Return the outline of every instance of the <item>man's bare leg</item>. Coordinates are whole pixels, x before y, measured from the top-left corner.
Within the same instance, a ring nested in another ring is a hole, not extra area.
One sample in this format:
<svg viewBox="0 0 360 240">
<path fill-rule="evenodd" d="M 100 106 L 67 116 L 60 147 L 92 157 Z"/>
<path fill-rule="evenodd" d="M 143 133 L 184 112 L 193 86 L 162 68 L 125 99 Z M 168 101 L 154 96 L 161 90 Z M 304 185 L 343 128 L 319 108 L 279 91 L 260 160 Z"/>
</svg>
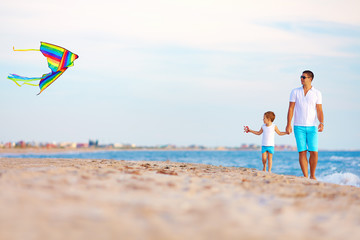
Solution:
<svg viewBox="0 0 360 240">
<path fill-rule="evenodd" d="M 299 152 L 299 161 L 304 177 L 308 178 L 308 164 L 307 155 L 307 151 L 301 151 L 303 152 Z"/>
<path fill-rule="evenodd" d="M 309 160 L 310 166 L 310 179 L 312 179 L 317 180 L 315 176 L 315 172 L 318 160 L 318 152 L 310 152 L 310 156 Z"/>
</svg>

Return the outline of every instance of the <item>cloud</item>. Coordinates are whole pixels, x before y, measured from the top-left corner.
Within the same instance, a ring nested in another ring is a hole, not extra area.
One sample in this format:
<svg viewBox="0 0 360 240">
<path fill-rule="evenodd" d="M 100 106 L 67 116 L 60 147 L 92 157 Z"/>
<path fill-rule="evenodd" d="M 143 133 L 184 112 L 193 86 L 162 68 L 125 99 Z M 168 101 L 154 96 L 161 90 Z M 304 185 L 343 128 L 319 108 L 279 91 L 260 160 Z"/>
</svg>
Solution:
<svg viewBox="0 0 360 240">
<path fill-rule="evenodd" d="M 145 1 L 96 1 L 65 1 L 60 4 L 52 1 L 22 1 L 14 3 L 9 1 L 4 3 L 1 20 L 5 23 L 4 30 L 19 34 L 27 34 L 31 33 L 46 36 L 54 35 L 61 40 L 67 38 L 73 41 L 85 41 L 74 37 L 81 35 L 101 35 L 111 37 L 93 44 L 116 44 L 119 39 L 135 46 L 180 46 L 185 48 L 202 49 L 210 51 L 263 52 L 272 53 L 303 54 L 325 56 L 343 56 L 349 53 L 342 51 L 343 46 L 350 42 L 351 35 L 337 37 L 336 30 L 331 38 L 317 33 L 331 30 L 330 24 L 337 24 L 339 30 L 340 24 L 351 24 L 355 27 L 360 26 L 360 20 L 357 13 L 354 9 L 360 5 L 357 1 L 303 1 L 299 2 L 278 0 L 274 1 L 197 1 Z M 304 30 L 312 34 L 304 36 Z M 294 26 L 301 30 L 294 31 Z"/>
</svg>

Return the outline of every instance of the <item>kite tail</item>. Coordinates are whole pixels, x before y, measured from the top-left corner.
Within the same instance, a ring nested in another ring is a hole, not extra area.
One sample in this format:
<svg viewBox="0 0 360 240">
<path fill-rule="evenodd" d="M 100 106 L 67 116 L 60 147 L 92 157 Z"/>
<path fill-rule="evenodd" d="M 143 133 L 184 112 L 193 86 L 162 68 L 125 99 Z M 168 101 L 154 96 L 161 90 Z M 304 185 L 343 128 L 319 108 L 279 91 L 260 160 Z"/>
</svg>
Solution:
<svg viewBox="0 0 360 240">
<path fill-rule="evenodd" d="M 24 77 L 14 74 L 10 74 L 7 78 L 11 80 L 15 83 L 20 87 L 24 85 L 24 84 L 34 86 L 38 86 L 38 84 L 34 84 L 29 82 L 38 81 L 42 79 L 40 78 L 32 78 Z M 22 82 L 22 84 L 21 84 L 18 82 Z"/>
<path fill-rule="evenodd" d="M 13 46 L 13 51 L 40 51 L 40 49 L 15 49 Z"/>
</svg>

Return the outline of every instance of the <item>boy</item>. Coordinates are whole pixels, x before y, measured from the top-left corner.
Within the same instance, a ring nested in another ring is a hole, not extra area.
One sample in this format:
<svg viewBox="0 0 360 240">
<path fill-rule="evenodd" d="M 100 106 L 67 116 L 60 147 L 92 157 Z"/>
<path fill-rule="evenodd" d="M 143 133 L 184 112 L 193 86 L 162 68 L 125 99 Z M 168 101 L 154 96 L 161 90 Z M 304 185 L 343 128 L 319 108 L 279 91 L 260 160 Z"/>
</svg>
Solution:
<svg viewBox="0 0 360 240">
<path fill-rule="evenodd" d="M 252 130 L 247 126 L 244 127 L 244 131 L 247 133 L 250 132 L 256 135 L 261 135 L 263 132 L 262 145 L 262 155 L 263 171 L 266 171 L 266 164 L 268 158 L 268 171 L 271 172 L 272 164 L 272 159 L 274 152 L 274 140 L 275 132 L 280 136 L 288 134 L 285 132 L 280 132 L 276 125 L 272 124 L 275 119 L 275 115 L 273 112 L 269 111 L 264 114 L 264 119 L 263 117 L 264 124 L 259 131 L 254 131 Z"/>
</svg>

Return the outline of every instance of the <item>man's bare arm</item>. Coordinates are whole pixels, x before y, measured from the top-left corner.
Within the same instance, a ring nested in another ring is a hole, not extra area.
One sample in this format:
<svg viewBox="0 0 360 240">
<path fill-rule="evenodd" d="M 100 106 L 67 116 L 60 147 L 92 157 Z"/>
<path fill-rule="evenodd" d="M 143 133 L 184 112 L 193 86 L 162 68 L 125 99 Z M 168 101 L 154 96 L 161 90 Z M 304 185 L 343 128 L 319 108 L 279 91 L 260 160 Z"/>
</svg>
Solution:
<svg viewBox="0 0 360 240">
<path fill-rule="evenodd" d="M 318 131 L 321 132 L 323 131 L 324 127 L 324 116 L 322 106 L 322 104 L 317 104 L 316 107 L 317 113 L 317 117 L 320 123 L 318 127 Z"/>
<path fill-rule="evenodd" d="M 291 122 L 293 117 L 295 105 L 295 102 L 289 102 L 289 106 L 287 118 L 287 123 L 286 130 L 287 134 L 290 134 L 292 131 Z"/>
</svg>

